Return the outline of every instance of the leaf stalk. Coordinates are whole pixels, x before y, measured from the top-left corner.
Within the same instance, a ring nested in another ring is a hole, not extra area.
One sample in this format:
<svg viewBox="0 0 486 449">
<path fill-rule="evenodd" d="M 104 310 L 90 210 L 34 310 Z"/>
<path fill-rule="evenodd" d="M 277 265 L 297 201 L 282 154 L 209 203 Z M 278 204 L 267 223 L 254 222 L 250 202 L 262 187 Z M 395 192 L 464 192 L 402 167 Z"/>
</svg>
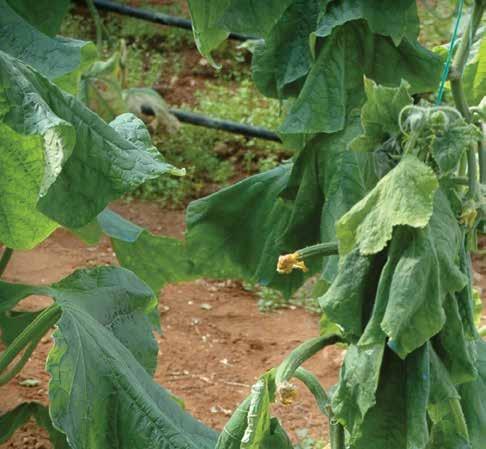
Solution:
<svg viewBox="0 0 486 449">
<path fill-rule="evenodd" d="M 4 382 L 10 380 L 25 364 L 40 340 L 45 334 L 57 321 L 60 317 L 62 313 L 60 306 L 55 304 L 47 308 L 34 319 L 15 339 L 0 356 L 0 373 L 6 370 L 15 358 L 23 349 L 27 347 L 25 352 L 17 364 L 7 373 L 3 373 L 0 379 Z"/>
<path fill-rule="evenodd" d="M 7 246 L 4 250 L 0 260 L 0 276 L 2 276 L 11 258 L 13 253 L 13 249 L 8 247 Z"/>
</svg>

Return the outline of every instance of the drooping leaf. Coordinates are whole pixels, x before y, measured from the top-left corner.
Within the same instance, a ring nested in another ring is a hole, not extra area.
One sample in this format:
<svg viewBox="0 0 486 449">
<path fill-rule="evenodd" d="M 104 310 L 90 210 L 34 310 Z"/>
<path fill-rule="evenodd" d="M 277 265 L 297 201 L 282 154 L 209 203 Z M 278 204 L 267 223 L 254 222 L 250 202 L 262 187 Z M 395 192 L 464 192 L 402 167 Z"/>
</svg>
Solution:
<svg viewBox="0 0 486 449">
<path fill-rule="evenodd" d="M 8 205 L 11 200 L 13 205 L 5 212 L 10 222 L 0 227 L 0 240 L 14 248 L 30 248 L 44 239 L 56 227 L 52 220 L 69 227 L 78 228 L 89 222 L 112 200 L 147 180 L 171 171 L 173 167 L 166 163 L 152 151 L 140 148 L 124 138 L 73 97 L 61 91 L 36 71 L 0 51 L 0 104 L 5 127 L 10 127 L 16 134 L 4 133 L 6 148 L 13 148 L 19 143 L 30 146 L 25 151 L 26 162 L 21 169 L 10 151 L 2 151 L 6 167 L 13 173 L 3 178 L 2 189 Z M 37 209 L 51 219 L 42 218 Z M 13 207 L 15 201 L 22 207 Z"/>
<path fill-rule="evenodd" d="M 363 334 L 360 344 L 365 345 L 381 340 L 381 333 L 369 332 L 379 327 L 390 339 L 388 344 L 400 357 L 405 358 L 408 354 L 422 345 L 441 330 L 446 320 L 443 304 L 448 294 L 462 290 L 466 284 L 467 277 L 459 270 L 459 252 L 462 241 L 462 233 L 444 194 L 440 191 L 436 197 L 433 214 L 428 226 L 424 230 L 405 227 L 397 228 L 388 251 L 388 259 L 381 275 L 374 308 L 370 321 L 374 324 Z"/>
<path fill-rule="evenodd" d="M 430 395 L 428 407 L 428 415 L 432 423 L 430 439 L 426 449 L 471 449 L 469 438 L 469 433 L 463 411 L 461 407 L 460 396 L 449 375 L 444 365 L 433 349 L 429 345 L 430 361 Z"/>
<path fill-rule="evenodd" d="M 404 36 L 412 41 L 417 38 L 419 31 L 419 23 L 417 12 L 416 2 L 412 0 L 401 0 L 388 4 L 384 4 L 379 0 L 367 0 L 363 1 L 355 0 L 339 0 L 331 3 L 322 15 L 316 30 L 315 34 L 320 37 L 325 37 L 331 34 L 334 28 L 348 22 L 362 19 L 366 20 L 371 30 L 375 33 L 391 37 L 397 47 Z"/>
<path fill-rule="evenodd" d="M 476 341 L 472 339 L 467 338 L 459 311 L 458 301 L 455 295 L 447 294 L 443 305 L 446 316 L 446 320 L 442 329 L 433 342 L 433 346 L 448 371 L 453 382 L 456 385 L 474 381 L 478 375 L 476 355 Z"/>
<path fill-rule="evenodd" d="M 352 341 L 357 341 L 362 333 L 369 315 L 376 289 L 380 268 L 378 257 L 364 256 L 360 255 L 358 250 L 354 250 L 342 260 L 337 276 L 325 294 L 319 298 L 319 303 L 328 318 L 341 327 L 346 338 Z"/>
<path fill-rule="evenodd" d="M 324 38 L 314 63 L 297 98 L 280 128 L 280 132 L 284 135 L 326 133 L 336 132 L 344 127 L 346 116 L 351 109 L 360 105 L 363 94 L 362 79 L 364 75 L 386 86 L 398 86 L 404 78 L 411 86 L 411 93 L 435 88 L 438 82 L 442 65 L 439 57 L 421 47 L 414 41 L 403 39 L 399 46 L 395 46 L 390 38 L 377 34 L 373 34 L 363 21 L 347 23 L 334 29 L 330 35 Z"/>
<path fill-rule="evenodd" d="M 33 26 L 48 36 L 54 36 L 59 32 L 63 18 L 68 11 L 70 4 L 70 0 L 7 0 L 10 5 L 16 12 Z"/>
<path fill-rule="evenodd" d="M 32 416 L 39 426 L 47 430 L 50 439 L 54 449 L 71 449 L 66 440 L 65 435 L 59 431 L 52 425 L 47 407 L 37 402 L 24 402 L 15 408 L 0 416 L 0 444 L 8 441 L 15 431 L 29 421 Z"/>
<path fill-rule="evenodd" d="M 432 214 L 434 195 L 438 187 L 438 181 L 432 170 L 416 158 L 412 156 L 405 156 L 400 163 L 383 178 L 378 183 L 374 189 L 339 220 L 336 225 L 336 233 L 339 240 L 341 254 L 347 254 L 353 247 L 357 246 L 362 254 L 373 254 L 382 250 L 390 239 L 392 235 L 393 228 L 398 225 L 406 225 L 417 228 L 422 228 L 426 226 Z"/>
<path fill-rule="evenodd" d="M 486 404 L 484 400 L 486 396 L 486 344 L 481 340 L 476 340 L 477 363 L 479 374 L 478 378 L 472 382 L 465 383 L 459 387 L 459 391 L 461 398 L 461 404 L 468 427 L 469 434 L 472 445 L 472 449 L 481 449 L 486 441 L 486 428 L 483 423 L 486 422 Z"/>
<path fill-rule="evenodd" d="M 400 132 L 399 123 L 399 115 L 402 108 L 414 102 L 408 92 L 408 87 L 406 83 L 402 82 L 399 88 L 391 88 L 377 85 L 375 82 L 369 79 L 365 79 L 365 91 L 367 99 L 361 110 L 361 120 L 364 133 L 353 140 L 350 144 L 350 148 L 356 151 L 373 151 L 388 138 L 397 136 Z"/>
<path fill-rule="evenodd" d="M 291 3 L 280 19 L 272 29 L 266 39 L 259 41 L 255 49 L 252 60 L 252 70 L 253 78 L 257 87 L 264 95 L 277 98 L 285 96 L 285 88 L 305 76 L 308 72 L 312 64 L 311 47 L 309 43 L 309 36 L 315 29 L 318 15 L 323 6 L 321 0 L 298 0 Z"/>
<path fill-rule="evenodd" d="M 64 90 L 72 94 L 76 94 L 81 74 L 93 63 L 97 55 L 97 51 L 94 43 L 56 37 L 50 37 L 39 31 L 23 18 L 18 15 L 14 10 L 20 8 L 31 13 L 32 8 L 38 7 L 39 2 L 31 2 L 30 8 L 27 8 L 26 2 L 13 2 L 9 5 L 7 0 L 0 0 L 0 50 L 5 52 L 31 66 Z M 39 17 L 46 17 L 47 13 L 43 10 Z M 48 9 L 50 13 L 54 11 L 51 5 Z"/>
<path fill-rule="evenodd" d="M 291 247 L 280 239 L 286 230 L 293 211 L 292 205 L 280 196 L 288 184 L 292 165 L 285 164 L 267 172 L 253 176 L 207 197 L 190 203 L 186 215 L 187 231 L 186 236 L 189 253 L 198 270 L 207 276 L 218 278 L 242 278 L 281 289 L 288 294 L 303 282 L 303 275 L 296 272 L 285 276 L 279 275 L 276 271 L 278 255 L 295 251 L 299 247 Z M 312 236 L 318 231 L 314 229 L 307 236 L 309 244 L 316 243 Z"/>
<path fill-rule="evenodd" d="M 375 156 L 372 154 L 347 151 L 348 143 L 360 133 L 359 118 L 357 114 L 350 114 L 346 128 L 341 132 L 330 135 L 323 135 L 317 138 L 319 142 L 318 149 L 320 153 L 319 164 L 319 169 L 323 171 L 322 189 L 325 197 L 325 201 L 322 210 L 320 229 L 321 229 L 321 241 L 336 241 L 336 222 L 355 204 L 360 200 L 376 185 L 377 179 L 374 168 Z M 332 282 L 337 273 L 338 267 L 338 256 L 333 256 L 325 259 L 321 276 L 327 282 Z"/>
<path fill-rule="evenodd" d="M 425 346 L 408 357 L 406 361 L 402 361 L 390 351 L 385 351 L 380 379 L 375 395 L 376 404 L 367 413 L 359 430 L 352 437 L 352 449 L 401 449 L 424 448 L 429 438 L 426 409 L 430 389 L 429 360 L 427 347 Z"/>
<path fill-rule="evenodd" d="M 200 53 L 204 56 L 214 65 L 216 65 L 213 60 L 211 55 L 211 51 L 218 47 L 228 36 L 229 32 L 220 26 L 219 21 L 227 5 L 229 0 L 188 0 L 188 3 L 192 21 L 195 42 Z"/>
<path fill-rule="evenodd" d="M 379 382 L 382 363 L 385 347 L 385 338 L 382 342 L 365 348 L 361 348 L 355 345 L 350 345 L 346 353 L 344 362 L 341 368 L 339 383 L 336 390 L 332 398 L 332 410 L 337 419 L 343 424 L 354 439 L 360 434 L 363 421 L 367 413 L 376 404 L 376 399 L 375 395 Z"/>
<path fill-rule="evenodd" d="M 124 268 L 110 267 L 99 267 L 91 270 L 78 270 L 60 282 L 49 286 L 31 286 L 0 281 L 0 298 L 10 298 L 13 305 L 25 297 L 36 294 L 53 297 L 66 313 L 65 308 L 73 308 L 72 313 L 84 314 L 89 313 L 111 332 L 115 334 L 116 338 L 129 349 L 134 356 L 150 373 L 155 370 L 158 345 L 153 337 L 149 322 L 149 317 L 156 308 L 157 302 L 151 289 L 132 273 Z"/>
<path fill-rule="evenodd" d="M 123 268 L 102 267 L 91 270 L 80 270 L 62 281 L 50 287 L 50 292 L 63 312 L 54 335 L 55 345 L 48 356 L 47 369 L 51 376 L 49 387 L 50 410 L 53 423 L 66 434 L 70 446 L 74 449 L 114 448 L 119 449 L 140 449 L 150 447 L 169 447 L 189 449 L 214 449 L 217 434 L 204 426 L 185 412 L 169 393 L 152 381 L 149 371 L 153 372 L 157 346 L 153 339 L 148 316 L 156 304 L 152 291 L 133 274 Z M 148 365 L 147 369 L 138 362 Z"/>
</svg>

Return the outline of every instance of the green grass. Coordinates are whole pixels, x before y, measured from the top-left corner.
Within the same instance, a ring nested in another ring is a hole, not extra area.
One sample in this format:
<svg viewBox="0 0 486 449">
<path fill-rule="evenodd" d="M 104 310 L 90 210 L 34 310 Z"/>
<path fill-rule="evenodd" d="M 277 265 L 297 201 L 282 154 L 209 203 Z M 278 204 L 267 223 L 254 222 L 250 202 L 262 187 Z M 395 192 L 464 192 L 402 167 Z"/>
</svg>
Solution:
<svg viewBox="0 0 486 449">
<path fill-rule="evenodd" d="M 238 178 L 272 168 L 284 159 L 290 157 L 290 153 L 284 150 L 280 144 L 256 139 L 249 139 L 242 136 L 190 125 L 182 125 L 180 130 L 173 135 L 154 136 L 155 144 L 167 160 L 176 166 L 186 168 L 187 174 L 185 178 L 171 179 L 164 177 L 146 183 L 130 195 L 134 197 L 160 201 L 166 206 L 180 207 L 190 199 L 210 193 Z M 208 82 L 204 90 L 196 93 L 196 104 L 192 109 L 207 115 L 275 129 L 278 125 L 280 119 L 279 102 L 266 100 L 259 94 L 248 80 L 244 80 L 236 87 L 232 87 L 227 83 L 218 85 Z"/>
</svg>

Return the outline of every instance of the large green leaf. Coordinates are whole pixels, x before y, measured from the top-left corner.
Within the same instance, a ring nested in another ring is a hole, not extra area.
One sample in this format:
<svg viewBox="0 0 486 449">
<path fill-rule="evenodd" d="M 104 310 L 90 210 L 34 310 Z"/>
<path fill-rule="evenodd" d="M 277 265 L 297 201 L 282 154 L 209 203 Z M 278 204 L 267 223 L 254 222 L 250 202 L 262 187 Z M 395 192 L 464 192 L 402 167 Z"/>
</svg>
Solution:
<svg viewBox="0 0 486 449">
<path fill-rule="evenodd" d="M 5 52 L 31 66 L 55 83 L 64 90 L 72 94 L 76 94 L 79 80 L 81 75 L 94 61 L 97 55 L 97 51 L 94 43 L 55 37 L 50 37 L 39 31 L 21 17 L 11 8 L 6 0 L 0 0 L 0 50 Z M 12 2 L 11 6 L 15 8 L 21 7 L 21 2 Z M 50 16 L 42 10 L 41 17 Z M 31 6 L 36 7 L 39 2 L 35 1 Z M 52 12 L 51 6 L 48 12 Z"/>
<path fill-rule="evenodd" d="M 275 26 L 274 26 L 266 39 L 259 41 L 255 49 L 252 61 L 252 68 L 253 78 L 257 87 L 264 95 L 277 98 L 285 96 L 285 88 L 305 76 L 308 72 L 313 62 L 312 58 L 311 47 L 309 43 L 309 35 L 315 30 L 318 14 L 322 7 L 322 0 L 297 0 L 292 2 Z"/>
<path fill-rule="evenodd" d="M 45 34 L 51 36 L 55 36 L 59 30 L 63 19 L 68 11 L 70 4 L 70 0 L 7 0 L 11 7 L 21 16 L 33 26 Z"/>
<path fill-rule="evenodd" d="M 378 387 L 385 345 L 385 338 L 382 342 L 366 348 L 361 348 L 355 345 L 351 345 L 347 350 L 343 365 L 341 369 L 339 383 L 335 392 L 332 398 L 332 408 L 336 417 L 346 428 L 350 433 L 353 441 L 361 432 L 361 427 L 364 419 L 369 410 L 375 405 L 376 401 L 375 393 Z"/>
<path fill-rule="evenodd" d="M 339 220 L 336 225 L 336 233 L 339 240 L 341 254 L 346 254 L 357 246 L 362 254 L 373 254 L 382 250 L 390 239 L 392 235 L 393 228 L 398 225 L 406 225 L 416 228 L 422 228 L 426 226 L 432 214 L 434 195 L 438 187 L 438 181 L 433 171 L 423 163 L 413 156 L 405 156 L 398 165 L 383 178 L 378 183 L 374 189 Z"/>
<path fill-rule="evenodd" d="M 416 3 L 414 0 L 399 0 L 392 3 L 385 4 L 380 0 L 339 0 L 331 3 L 321 18 L 317 27 L 315 34 L 320 37 L 325 37 L 331 34 L 334 28 L 347 22 L 362 19 L 366 20 L 370 28 L 374 33 L 389 36 L 393 39 L 395 45 L 399 45 L 400 41 L 405 37 L 412 41 L 417 38 L 419 31 L 419 24 Z"/>
<path fill-rule="evenodd" d="M 375 395 L 376 405 L 370 409 L 366 415 L 360 428 L 352 438 L 351 449 L 424 449 L 428 439 L 428 429 L 426 413 L 426 409 L 430 388 L 429 359 L 427 347 L 425 346 L 408 357 L 406 361 L 402 361 L 390 351 L 385 351 L 380 379 Z"/>
<path fill-rule="evenodd" d="M 358 250 L 354 250 L 343 259 L 336 277 L 328 290 L 319 300 L 319 304 L 329 319 L 340 326 L 343 331 L 345 337 L 351 341 L 356 341 L 361 337 L 372 307 L 372 300 L 375 295 L 380 268 L 378 257 L 360 255 Z"/>
<path fill-rule="evenodd" d="M 2 193 L 3 218 L 0 222 L 0 241 L 14 248 L 31 248 L 44 239 L 55 227 L 55 221 L 68 227 L 81 227 L 94 218 L 109 202 L 146 181 L 173 170 L 172 166 L 165 163 L 151 148 L 142 148 L 123 137 L 73 97 L 63 92 L 36 71 L 17 60 L 0 51 L 0 114 L 4 119 L 3 129 L 12 128 L 3 133 L 2 158 L 8 174 L 0 182 Z M 19 144 L 22 148 L 20 161 L 14 150 Z M 125 121 L 137 122 L 134 116 Z M 43 217 L 38 211 L 49 218 Z"/>
<path fill-rule="evenodd" d="M 474 381 L 478 375 L 476 349 L 476 339 L 468 338 L 459 310 L 458 300 L 455 295 L 448 294 L 445 299 L 443 305 L 446 316 L 446 320 L 442 329 L 433 342 L 433 346 L 449 373 L 454 384 L 458 385 L 468 382 Z"/>
<path fill-rule="evenodd" d="M 242 278 L 278 288 L 288 294 L 303 282 L 303 274 L 295 272 L 285 276 L 279 275 L 276 271 L 278 255 L 298 250 L 297 241 L 303 245 L 315 243 L 318 238 L 318 231 L 313 223 L 304 223 L 307 216 L 300 211 L 301 215 L 295 216 L 306 229 L 299 236 L 306 235 L 306 241 L 298 240 L 297 234 L 293 235 L 292 246 L 281 238 L 288 230 L 294 213 L 297 214 L 298 207 L 280 197 L 288 185 L 292 165 L 285 164 L 267 172 L 253 176 L 207 197 L 193 202 L 189 205 L 186 216 L 187 230 L 186 236 L 189 253 L 198 270 L 207 276 L 219 278 Z M 313 204 L 308 197 L 304 186 L 303 199 L 310 208 Z"/>
<path fill-rule="evenodd" d="M 377 85 L 375 82 L 369 79 L 365 79 L 365 91 L 367 99 L 361 110 L 361 120 L 364 133 L 353 140 L 350 144 L 350 148 L 356 151 L 373 151 L 388 138 L 396 137 L 400 134 L 399 119 L 399 115 L 402 109 L 406 106 L 414 102 L 408 92 L 408 85 L 404 82 L 397 88 L 391 88 Z"/>
<path fill-rule="evenodd" d="M 153 382 L 149 373 L 138 361 L 146 362 L 146 356 L 150 352 L 154 356 L 150 323 L 147 314 L 155 307 L 156 302 L 150 289 L 131 273 L 121 268 L 103 267 L 92 270 L 79 271 L 51 287 L 51 292 L 63 313 L 54 336 L 55 344 L 48 357 L 47 369 L 51 376 L 49 394 L 51 414 L 54 424 L 65 432 L 72 449 L 116 448 L 139 449 L 150 447 L 170 447 L 184 449 L 213 449 L 217 435 L 184 412 L 170 394 Z"/>
<path fill-rule="evenodd" d="M 432 424 L 430 439 L 426 449 L 471 449 L 467 425 L 460 401 L 461 398 L 446 369 L 442 362 L 433 349 L 429 345 L 430 359 L 430 394 L 428 408 L 428 415 Z"/>
<path fill-rule="evenodd" d="M 315 61 L 296 100 L 293 104 L 279 131 L 284 134 L 308 134 L 325 132 L 330 134 L 344 128 L 346 114 L 354 107 L 359 106 L 363 95 L 362 80 L 363 74 L 384 86 L 398 86 L 403 78 L 411 84 L 411 93 L 435 88 L 438 82 L 442 65 L 439 57 L 419 46 L 416 42 L 405 39 L 396 47 L 391 38 L 377 34 L 373 34 L 363 20 L 347 23 L 334 29 L 330 35 L 324 38 Z"/>
<path fill-rule="evenodd" d="M 375 155 L 371 154 L 347 151 L 348 144 L 361 131 L 358 114 L 352 113 L 348 119 L 347 126 L 343 131 L 329 135 L 322 135 L 315 139 L 320 143 L 316 146 L 320 156 L 318 162 L 319 170 L 323 172 L 321 186 L 326 199 L 322 211 L 320 228 L 322 241 L 336 241 L 336 223 L 349 209 L 366 195 L 375 185 L 377 181 L 374 167 Z M 332 282 L 337 272 L 338 260 L 337 256 L 326 258 L 321 277 L 327 282 Z"/>
<path fill-rule="evenodd" d="M 100 267 L 90 270 L 79 270 L 60 282 L 49 286 L 32 286 L 20 284 L 13 284 L 0 281 L 0 298 L 11 299 L 10 303 L 14 305 L 23 298 L 32 295 L 52 296 L 63 309 L 74 307 L 73 313 L 89 313 L 103 325 L 109 329 L 132 353 L 138 361 L 151 373 L 155 370 L 158 346 L 153 336 L 149 321 L 157 305 L 157 301 L 151 289 L 132 273 L 124 268 L 110 267 Z"/>
<path fill-rule="evenodd" d="M 40 136 L 23 136 L 4 124 L 0 122 L 0 163 L 4 176 L 0 176 L 0 195 L 2 199 L 0 205 L 0 240 L 6 245 L 13 248 L 31 248 L 46 238 L 57 226 L 55 222 L 36 210 L 39 194 L 45 181 L 45 175 L 46 160 L 52 149 L 52 159 L 63 154 L 56 154 L 56 145 L 50 145 L 52 140 L 44 139 Z M 69 128 L 60 123 L 46 130 L 46 134 L 52 136 L 65 135 L 67 141 L 71 140 L 72 135 Z M 43 153 L 42 148 L 46 143 L 47 155 Z"/>
<path fill-rule="evenodd" d="M 48 409 L 40 403 L 34 402 L 24 402 L 15 408 L 0 416 L 0 444 L 8 441 L 15 431 L 29 421 L 32 416 L 36 420 L 37 424 L 47 430 L 50 439 L 53 445 L 54 449 L 70 449 L 70 447 L 66 441 L 65 435 L 54 428 L 51 422 Z"/>
<path fill-rule="evenodd" d="M 444 194 L 440 191 L 436 197 L 433 214 L 428 226 L 424 230 L 401 227 L 395 231 L 388 253 L 388 259 L 381 275 L 374 308 L 370 322 L 372 323 L 360 340 L 360 344 L 365 345 L 381 340 L 381 332 L 374 332 L 378 327 L 387 334 L 390 339 L 388 345 L 403 359 L 411 352 L 422 345 L 441 330 L 446 320 L 446 316 L 443 305 L 447 295 L 464 289 L 468 278 L 459 270 L 459 252 L 462 241 L 462 233 Z"/>
</svg>

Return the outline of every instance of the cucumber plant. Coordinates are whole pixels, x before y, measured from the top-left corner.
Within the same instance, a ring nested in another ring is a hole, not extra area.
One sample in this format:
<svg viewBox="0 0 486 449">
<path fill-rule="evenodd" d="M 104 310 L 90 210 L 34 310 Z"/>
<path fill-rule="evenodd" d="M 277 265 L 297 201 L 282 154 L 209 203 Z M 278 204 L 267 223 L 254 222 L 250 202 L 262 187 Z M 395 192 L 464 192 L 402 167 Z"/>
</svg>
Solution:
<svg viewBox="0 0 486 449">
<path fill-rule="evenodd" d="M 8 174 L 0 179 L 1 201 L 0 240 L 10 248 L 30 248 L 48 236 L 57 225 L 65 226 L 87 241 L 94 242 L 102 232 L 110 236 L 122 268 L 106 267 L 79 271 L 51 286 L 32 286 L 0 282 L 0 312 L 6 312 L 27 296 L 38 293 L 55 298 L 54 305 L 34 316 L 16 311 L 3 314 L 2 336 L 9 344 L 0 358 L 0 373 L 6 380 L 17 372 L 42 335 L 56 322 L 55 341 L 46 366 L 51 376 L 49 414 L 34 404 L 23 404 L 0 418 L 0 442 L 32 414 L 49 431 L 57 447 L 87 448 L 266 449 L 293 447 L 289 437 L 270 409 L 273 402 L 291 403 L 296 393 L 293 378 L 302 382 L 313 394 L 321 411 L 329 419 L 331 449 L 483 449 L 486 438 L 486 345 L 478 333 L 470 254 L 477 246 L 477 234 L 484 229 L 486 162 L 483 131 L 486 57 L 481 23 L 486 1 L 473 0 L 469 15 L 459 0 L 456 21 L 463 20 L 461 38 L 454 32 L 448 48 L 429 50 L 417 43 L 420 28 L 416 1 L 342 0 L 188 0 L 199 51 L 217 67 L 211 53 L 232 31 L 255 36 L 252 70 L 255 83 L 264 95 L 281 99 L 285 113 L 279 132 L 287 147 L 295 149 L 293 160 L 188 205 L 186 241 L 154 235 L 105 208 L 109 201 L 154 175 L 180 173 L 158 157 L 142 124 L 127 113 L 107 125 L 74 97 L 79 78 L 95 57 L 93 45 L 54 37 L 57 21 L 27 14 L 18 2 L 2 0 L 0 53 L 2 166 Z M 167 391 L 152 382 L 156 351 L 151 331 L 157 324 L 154 293 L 166 283 L 200 277 L 239 278 L 271 286 L 290 296 L 311 275 L 318 275 L 321 335 L 299 345 L 279 366 L 268 368 L 219 434 L 190 417 Z M 326 346 L 345 343 L 347 350 L 337 386 L 327 393 L 302 363 Z M 49 51 L 64 55 L 62 65 L 44 57 Z M 62 1 L 55 1 L 56 10 L 63 11 Z"/>
</svg>

